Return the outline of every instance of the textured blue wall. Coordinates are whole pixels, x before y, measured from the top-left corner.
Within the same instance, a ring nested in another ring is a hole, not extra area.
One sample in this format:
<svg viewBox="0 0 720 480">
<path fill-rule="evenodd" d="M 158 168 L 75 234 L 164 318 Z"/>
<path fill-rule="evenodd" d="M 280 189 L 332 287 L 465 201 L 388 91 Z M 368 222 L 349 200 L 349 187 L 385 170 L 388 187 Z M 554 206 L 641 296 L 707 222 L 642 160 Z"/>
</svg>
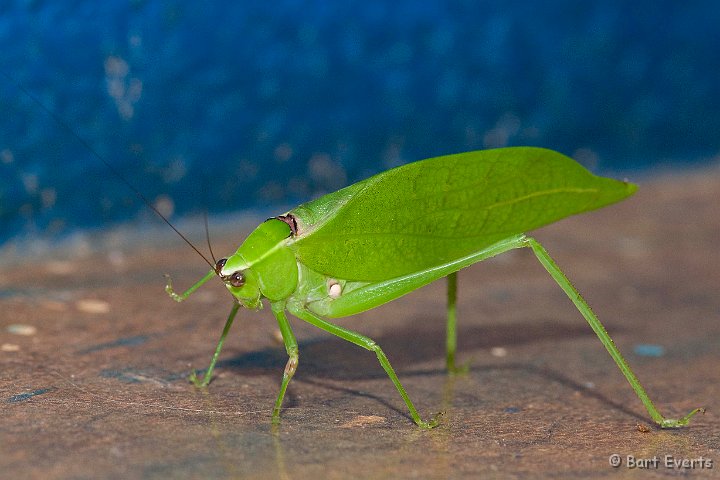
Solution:
<svg viewBox="0 0 720 480">
<path fill-rule="evenodd" d="M 543 2 L 411 1 L 276 1 L 270 2 L 98 1 L 5 1 L 0 7 L 0 68 L 41 99 L 151 199 L 165 194 L 179 214 L 206 208 L 214 212 L 295 204 L 392 166 L 426 157 L 486 147 L 524 144 L 541 145 L 571 154 L 596 171 L 620 174 L 666 162 L 699 162 L 720 152 L 720 4 L 713 1 L 683 2 L 650 0 L 587 2 L 548 0 Z M 8 80 L 0 76 L 0 241 L 17 232 L 55 233 L 132 218 L 143 208 L 117 179 Z"/>
</svg>

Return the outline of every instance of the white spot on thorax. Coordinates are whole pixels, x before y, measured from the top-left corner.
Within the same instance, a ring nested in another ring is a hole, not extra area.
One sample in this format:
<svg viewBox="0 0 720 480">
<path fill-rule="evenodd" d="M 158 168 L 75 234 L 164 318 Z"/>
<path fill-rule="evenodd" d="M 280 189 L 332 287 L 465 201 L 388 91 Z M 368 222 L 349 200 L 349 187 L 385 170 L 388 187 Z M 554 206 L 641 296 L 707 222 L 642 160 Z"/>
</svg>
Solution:
<svg viewBox="0 0 720 480">
<path fill-rule="evenodd" d="M 338 298 L 341 296 L 342 290 L 342 286 L 336 281 L 330 281 L 328 284 L 328 295 L 332 298 Z"/>
</svg>

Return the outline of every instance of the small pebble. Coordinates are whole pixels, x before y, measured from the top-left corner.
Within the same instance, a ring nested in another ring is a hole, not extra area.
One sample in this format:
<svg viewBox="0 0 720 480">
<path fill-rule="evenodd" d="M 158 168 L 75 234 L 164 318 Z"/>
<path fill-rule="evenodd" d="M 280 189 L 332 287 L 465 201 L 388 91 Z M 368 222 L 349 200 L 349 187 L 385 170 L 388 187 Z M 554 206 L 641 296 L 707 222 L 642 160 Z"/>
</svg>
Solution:
<svg viewBox="0 0 720 480">
<path fill-rule="evenodd" d="M 642 433 L 647 433 L 651 432 L 651 430 L 646 424 L 638 423 L 637 424 L 637 430 Z"/>
<path fill-rule="evenodd" d="M 1 345 L 0 346 L 0 351 L 7 352 L 16 352 L 20 350 L 20 346 L 15 344 L 5 343 Z"/>
<path fill-rule="evenodd" d="M 490 351 L 491 355 L 497 357 L 506 357 L 508 352 L 506 348 L 502 347 L 492 347 Z"/>
<path fill-rule="evenodd" d="M 351 420 L 339 426 L 341 428 L 347 428 L 362 427 L 375 424 L 383 423 L 387 420 L 384 417 L 373 415 L 368 416 L 364 415 L 359 415 L 352 420 Z"/>
<path fill-rule="evenodd" d="M 660 345 L 646 344 L 636 344 L 633 351 L 636 355 L 648 357 L 660 357 L 664 355 L 665 351 L 664 347 Z"/>
<path fill-rule="evenodd" d="M 33 326 L 29 325 L 21 324 L 10 324 L 6 329 L 9 333 L 18 335 L 29 336 L 35 335 L 37 332 L 37 328 Z"/>
<path fill-rule="evenodd" d="M 95 299 L 82 299 L 77 301 L 75 305 L 78 310 L 84 312 L 94 314 L 104 314 L 110 312 L 110 304 L 106 301 Z"/>
</svg>

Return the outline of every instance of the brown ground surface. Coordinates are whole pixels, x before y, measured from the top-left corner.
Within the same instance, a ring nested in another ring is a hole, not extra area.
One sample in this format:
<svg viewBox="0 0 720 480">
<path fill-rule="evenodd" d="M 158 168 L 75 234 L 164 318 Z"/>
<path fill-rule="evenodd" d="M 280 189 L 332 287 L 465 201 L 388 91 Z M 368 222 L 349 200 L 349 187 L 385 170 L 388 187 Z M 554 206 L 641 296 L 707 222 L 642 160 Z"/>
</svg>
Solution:
<svg viewBox="0 0 720 480">
<path fill-rule="evenodd" d="M 411 422 L 399 396 L 371 354 L 295 320 L 293 324 L 301 347 L 300 367 L 287 395 L 282 424 L 275 431 L 270 424 L 270 413 L 286 358 L 269 311 L 242 312 L 223 351 L 216 378 L 207 391 L 198 391 L 184 380 L 192 367 L 206 367 L 231 302 L 222 286 L 212 282 L 184 304 L 173 303 L 163 292 L 163 272 L 173 273 L 177 286 L 187 286 L 206 270 L 184 246 L 163 251 L 141 246 L 83 258 L 4 267 L 0 279 L 0 478 L 505 478 L 520 477 L 569 478 L 717 475 L 720 471 L 720 207 L 720 173 L 718 169 L 646 181 L 636 196 L 620 205 L 563 221 L 536 234 L 600 316 L 662 412 L 676 417 L 699 405 L 709 409 L 687 428 L 668 432 L 651 426 L 646 411 L 585 322 L 528 251 L 514 252 L 469 268 L 460 275 L 460 361 L 471 360 L 471 373 L 450 379 L 444 372 L 444 283 L 437 283 L 381 308 L 338 322 L 373 337 L 382 345 L 423 415 L 445 411 L 440 427 L 422 432 Z M 666 469 L 662 463 L 666 454 L 679 459 L 710 458 L 713 469 Z M 626 467 L 627 455 L 643 459 L 660 458 L 660 466 L 642 471 Z M 639 344 L 664 346 L 661 356 L 641 355 L 634 351 Z M 609 467 L 610 454 L 622 456 L 622 467 Z M 235 245 L 218 243 L 216 250 L 232 251 Z"/>
</svg>

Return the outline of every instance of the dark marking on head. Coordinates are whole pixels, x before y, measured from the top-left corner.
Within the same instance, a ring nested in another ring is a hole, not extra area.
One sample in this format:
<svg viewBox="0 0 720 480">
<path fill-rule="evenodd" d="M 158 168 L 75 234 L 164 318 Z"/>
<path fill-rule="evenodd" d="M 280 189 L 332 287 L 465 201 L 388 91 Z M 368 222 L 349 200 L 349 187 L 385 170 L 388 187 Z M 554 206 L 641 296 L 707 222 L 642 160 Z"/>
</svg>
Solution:
<svg viewBox="0 0 720 480">
<path fill-rule="evenodd" d="M 298 231 L 296 218 L 291 214 L 288 214 L 275 217 L 274 218 L 284 222 L 285 223 L 290 226 L 291 232 L 291 236 L 296 236 Z"/>
<path fill-rule="evenodd" d="M 214 267 L 215 273 L 219 276 L 221 272 L 227 261 L 227 258 L 222 258 L 217 261 Z"/>
<path fill-rule="evenodd" d="M 229 284 L 234 287 L 242 287 L 245 283 L 245 277 L 241 271 L 236 271 L 229 275 L 222 275 L 222 270 L 227 262 L 227 258 L 223 258 L 218 260 L 214 268 L 216 273 L 220 278 L 224 282 Z"/>
</svg>

